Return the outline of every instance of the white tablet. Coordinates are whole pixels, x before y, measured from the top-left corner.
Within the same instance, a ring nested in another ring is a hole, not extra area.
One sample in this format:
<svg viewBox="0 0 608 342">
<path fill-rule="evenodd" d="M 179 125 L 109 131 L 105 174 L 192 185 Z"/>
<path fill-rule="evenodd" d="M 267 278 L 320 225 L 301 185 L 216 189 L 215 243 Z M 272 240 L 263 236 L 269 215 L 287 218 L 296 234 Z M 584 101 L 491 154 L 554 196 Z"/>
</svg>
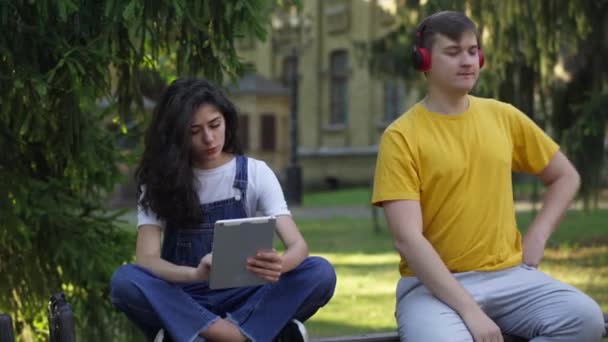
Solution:
<svg viewBox="0 0 608 342">
<path fill-rule="evenodd" d="M 238 219 L 220 220 L 216 221 L 214 229 L 214 235 L 212 247 L 212 263 L 210 272 L 209 285 L 210 289 L 216 289 L 260 285 L 269 282 L 261 278 L 246 269 L 247 258 L 253 256 L 261 249 L 273 249 L 275 225 L 276 219 L 272 215 L 264 217 L 254 217 Z"/>
</svg>

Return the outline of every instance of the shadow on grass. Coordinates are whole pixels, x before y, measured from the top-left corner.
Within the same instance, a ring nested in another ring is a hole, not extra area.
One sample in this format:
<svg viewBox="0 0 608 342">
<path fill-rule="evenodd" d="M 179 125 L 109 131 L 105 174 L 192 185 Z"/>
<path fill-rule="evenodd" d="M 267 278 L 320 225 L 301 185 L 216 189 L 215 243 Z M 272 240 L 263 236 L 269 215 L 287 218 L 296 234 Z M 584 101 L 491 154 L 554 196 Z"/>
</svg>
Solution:
<svg viewBox="0 0 608 342">
<path fill-rule="evenodd" d="M 373 254 L 389 252 L 395 253 L 392 243 L 392 237 L 385 224 L 381 224 L 380 231 L 374 231 L 372 218 L 336 218 L 325 220 L 296 219 L 298 224 L 312 251 L 316 253 L 360 253 Z M 608 210 L 599 210 L 588 212 L 571 210 L 549 240 L 548 247 L 557 249 L 585 247 L 608 246 Z M 523 235 L 533 218 L 533 214 L 529 212 L 517 213 L 517 222 Z"/>
<path fill-rule="evenodd" d="M 343 322 L 338 322 L 319 320 L 313 319 L 305 323 L 311 338 L 313 339 L 323 337 L 328 337 L 346 335 L 357 335 L 371 333 L 393 332 L 396 331 L 396 327 L 392 325 L 378 326 L 365 326 L 350 324 Z"/>
<path fill-rule="evenodd" d="M 315 220 L 298 220 L 298 225 L 313 253 L 336 253 L 351 254 L 356 253 L 373 254 L 390 252 L 394 252 L 391 236 L 385 228 L 378 232 L 374 232 L 372 223 L 370 219 L 335 218 L 335 219 L 325 221 Z"/>
</svg>

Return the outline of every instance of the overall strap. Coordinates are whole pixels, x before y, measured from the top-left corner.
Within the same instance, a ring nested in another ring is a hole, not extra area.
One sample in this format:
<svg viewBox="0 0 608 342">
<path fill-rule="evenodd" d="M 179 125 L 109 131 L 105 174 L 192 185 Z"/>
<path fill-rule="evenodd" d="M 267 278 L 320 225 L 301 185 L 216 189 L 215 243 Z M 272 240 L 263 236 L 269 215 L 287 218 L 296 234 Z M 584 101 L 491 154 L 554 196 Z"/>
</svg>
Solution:
<svg viewBox="0 0 608 342">
<path fill-rule="evenodd" d="M 246 156 L 240 155 L 236 155 L 236 172 L 233 187 L 239 189 L 244 197 L 246 193 L 247 186 L 248 180 L 248 161 Z"/>
</svg>

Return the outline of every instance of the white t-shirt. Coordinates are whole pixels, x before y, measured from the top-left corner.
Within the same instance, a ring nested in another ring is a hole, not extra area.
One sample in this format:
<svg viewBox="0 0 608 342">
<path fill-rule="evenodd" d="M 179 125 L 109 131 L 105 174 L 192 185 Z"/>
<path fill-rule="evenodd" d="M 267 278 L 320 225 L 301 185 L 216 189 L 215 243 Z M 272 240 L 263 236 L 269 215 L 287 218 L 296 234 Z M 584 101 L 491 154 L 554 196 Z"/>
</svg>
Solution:
<svg viewBox="0 0 608 342">
<path fill-rule="evenodd" d="M 246 196 L 245 210 L 248 216 L 255 216 L 258 212 L 263 216 L 291 215 L 286 203 L 281 187 L 274 173 L 265 162 L 251 158 L 247 158 L 248 163 L 248 182 Z M 240 191 L 233 187 L 236 173 L 236 157 L 227 163 L 214 169 L 194 169 L 194 173 L 197 183 L 197 190 L 201 205 L 235 197 Z M 144 225 L 160 225 L 164 230 L 165 222 L 159 219 L 151 209 L 146 213 L 141 206 L 138 206 L 138 227 Z"/>
</svg>

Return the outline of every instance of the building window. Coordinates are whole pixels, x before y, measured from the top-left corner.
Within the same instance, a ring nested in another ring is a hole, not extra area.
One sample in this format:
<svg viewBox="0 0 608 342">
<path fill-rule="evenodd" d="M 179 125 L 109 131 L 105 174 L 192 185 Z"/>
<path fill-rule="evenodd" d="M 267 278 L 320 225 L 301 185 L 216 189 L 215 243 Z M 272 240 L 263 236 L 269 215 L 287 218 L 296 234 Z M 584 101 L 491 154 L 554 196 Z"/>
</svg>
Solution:
<svg viewBox="0 0 608 342">
<path fill-rule="evenodd" d="M 282 81 L 283 85 L 288 86 L 292 85 L 291 84 L 291 80 L 294 75 L 297 75 L 297 57 L 295 56 L 288 56 L 283 59 L 282 72 Z"/>
<path fill-rule="evenodd" d="M 272 113 L 265 113 L 261 115 L 261 130 L 260 134 L 261 138 L 261 149 L 264 151 L 274 151 L 276 148 L 276 116 Z"/>
<path fill-rule="evenodd" d="M 241 114 L 238 118 L 238 125 L 237 138 L 240 145 L 243 151 L 248 151 L 250 147 L 249 143 L 250 129 L 249 119 L 249 115 L 245 114 Z"/>
<path fill-rule="evenodd" d="M 331 97 L 330 125 L 336 125 L 345 124 L 346 122 L 348 111 L 348 55 L 347 51 L 341 50 L 332 53 L 330 57 Z"/>
<path fill-rule="evenodd" d="M 338 1 L 333 1 L 331 5 L 326 7 L 325 12 L 327 27 L 327 32 L 332 33 L 345 33 L 349 29 L 350 19 L 350 9 L 351 1 L 347 0 L 342 0 Z"/>
<path fill-rule="evenodd" d="M 392 80 L 384 82 L 384 109 L 383 122 L 388 123 L 392 122 L 392 121 L 403 113 L 405 109 L 405 90 L 402 81 Z"/>
</svg>

